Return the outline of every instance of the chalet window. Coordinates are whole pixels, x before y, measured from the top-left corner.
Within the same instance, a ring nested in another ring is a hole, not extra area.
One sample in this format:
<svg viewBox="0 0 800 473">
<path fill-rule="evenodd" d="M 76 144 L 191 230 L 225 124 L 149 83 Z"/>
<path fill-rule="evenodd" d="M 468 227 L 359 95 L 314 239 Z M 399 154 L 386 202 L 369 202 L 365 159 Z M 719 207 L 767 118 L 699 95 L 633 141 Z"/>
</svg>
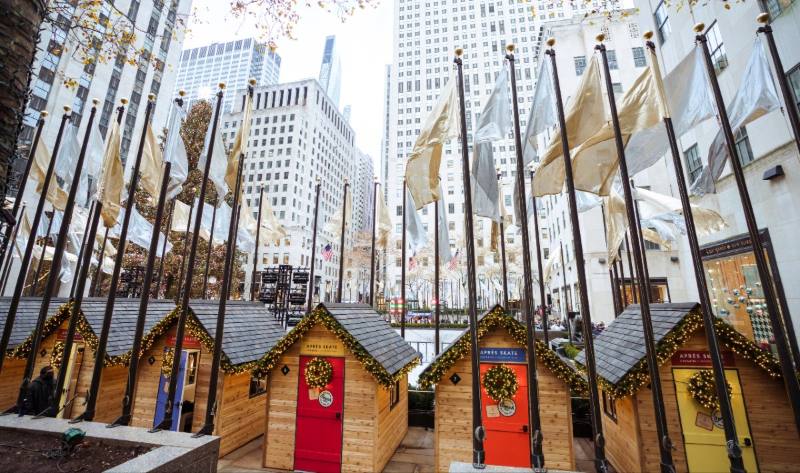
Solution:
<svg viewBox="0 0 800 473">
<path fill-rule="evenodd" d="M 253 371 L 250 382 L 249 395 L 250 398 L 266 393 L 267 383 L 267 378 L 266 374 L 259 371 Z"/>
<path fill-rule="evenodd" d="M 615 422 L 617 421 L 616 401 L 612 396 L 607 395 L 606 391 L 602 391 L 603 410 L 606 415 Z"/>
<path fill-rule="evenodd" d="M 399 403 L 400 397 L 400 382 L 396 380 L 390 392 L 390 409 L 392 409 Z"/>
<path fill-rule="evenodd" d="M 199 352 L 196 351 L 188 353 L 186 370 L 187 372 L 186 385 L 193 385 L 196 381 L 198 369 Z"/>
</svg>

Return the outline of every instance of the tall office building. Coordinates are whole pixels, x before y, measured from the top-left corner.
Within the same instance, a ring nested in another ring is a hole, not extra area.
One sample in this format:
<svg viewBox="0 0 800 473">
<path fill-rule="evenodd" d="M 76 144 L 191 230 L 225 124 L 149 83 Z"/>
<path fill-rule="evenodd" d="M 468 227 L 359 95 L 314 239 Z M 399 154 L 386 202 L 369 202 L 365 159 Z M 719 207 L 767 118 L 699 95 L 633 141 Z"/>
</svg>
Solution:
<svg viewBox="0 0 800 473">
<path fill-rule="evenodd" d="M 319 76 L 319 81 L 323 90 L 330 98 L 335 107 L 339 108 L 339 102 L 341 87 L 341 63 L 336 46 L 336 39 L 334 35 L 326 37 L 322 58 Z"/>
<path fill-rule="evenodd" d="M 384 88 L 383 111 L 384 123 L 381 144 L 380 171 L 380 178 L 382 189 L 382 194 L 384 199 L 388 199 L 389 165 L 390 158 L 389 153 L 391 127 L 390 122 L 390 117 L 392 90 L 391 74 L 392 66 L 388 63 L 385 67 L 384 82 Z"/>
<path fill-rule="evenodd" d="M 281 57 L 275 52 L 270 50 L 266 43 L 259 42 L 252 38 L 247 38 L 221 43 L 213 43 L 209 45 L 182 50 L 174 92 L 183 89 L 189 102 L 199 99 L 209 98 L 216 89 L 218 83 L 224 82 L 230 92 L 246 88 L 248 79 L 255 78 L 259 86 L 278 84 L 281 64 Z M 231 111 L 233 100 L 226 97 L 224 104 L 224 111 Z"/>
<path fill-rule="evenodd" d="M 355 227 L 358 231 L 370 231 L 372 227 L 373 189 L 375 178 L 373 160 L 371 156 L 357 149 L 355 181 L 352 182 L 353 196 L 353 220 Z"/>
</svg>

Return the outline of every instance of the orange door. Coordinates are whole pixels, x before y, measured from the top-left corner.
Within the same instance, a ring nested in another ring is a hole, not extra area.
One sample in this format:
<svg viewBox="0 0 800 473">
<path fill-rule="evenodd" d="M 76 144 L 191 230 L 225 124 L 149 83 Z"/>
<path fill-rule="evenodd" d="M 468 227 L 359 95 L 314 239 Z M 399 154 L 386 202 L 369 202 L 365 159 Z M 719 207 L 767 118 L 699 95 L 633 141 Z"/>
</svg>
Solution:
<svg viewBox="0 0 800 473">
<path fill-rule="evenodd" d="M 530 455 L 528 398 L 527 372 L 526 365 L 520 364 L 509 364 L 505 365 L 516 373 L 519 387 L 512 399 L 498 403 L 489 398 L 481 381 L 481 394 L 482 419 L 486 432 L 484 447 L 486 454 L 486 465 L 492 465 L 531 468 Z M 481 363 L 480 368 L 481 380 L 486 372 L 497 363 Z"/>
</svg>

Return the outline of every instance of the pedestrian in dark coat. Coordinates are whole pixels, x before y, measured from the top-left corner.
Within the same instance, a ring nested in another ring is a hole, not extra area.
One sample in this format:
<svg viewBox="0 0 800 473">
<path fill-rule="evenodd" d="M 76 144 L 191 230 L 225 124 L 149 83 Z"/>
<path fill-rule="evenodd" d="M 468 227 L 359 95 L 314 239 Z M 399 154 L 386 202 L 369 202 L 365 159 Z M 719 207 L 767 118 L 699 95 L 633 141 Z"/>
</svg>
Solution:
<svg viewBox="0 0 800 473">
<path fill-rule="evenodd" d="M 25 409 L 27 413 L 34 415 L 40 414 L 51 406 L 54 395 L 54 370 L 50 365 L 43 367 L 40 371 L 40 375 L 29 384 L 27 395 L 25 399 Z M 55 417 L 55 412 L 47 412 L 45 415 Z"/>
</svg>

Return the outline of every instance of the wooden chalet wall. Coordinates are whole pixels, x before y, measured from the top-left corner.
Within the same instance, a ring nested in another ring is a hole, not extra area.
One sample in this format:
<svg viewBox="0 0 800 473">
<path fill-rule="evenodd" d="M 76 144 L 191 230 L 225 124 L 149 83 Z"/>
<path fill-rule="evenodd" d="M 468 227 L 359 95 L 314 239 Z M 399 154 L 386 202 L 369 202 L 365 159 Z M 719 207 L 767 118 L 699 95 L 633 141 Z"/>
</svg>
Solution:
<svg viewBox="0 0 800 473">
<path fill-rule="evenodd" d="M 792 410 L 781 379 L 770 378 L 762 369 L 746 359 L 735 356 L 735 366 L 729 367 L 738 371 L 758 466 L 761 472 L 786 472 L 797 471 L 797 466 L 800 462 L 800 438 L 794 425 Z M 645 386 L 631 398 L 617 400 L 617 424 L 602 413 L 608 458 L 618 471 L 636 471 L 659 472 L 660 457 L 658 447 L 651 391 Z M 687 472 L 688 468 L 679 416 L 671 363 L 667 361 L 660 369 L 669 433 L 674 445 L 673 458 L 678 472 Z M 679 349 L 707 351 L 707 347 L 704 330 L 700 329 Z"/>
<path fill-rule="evenodd" d="M 434 442 L 435 460 L 435 472 L 448 472 L 450 464 L 455 461 L 472 463 L 472 433 L 471 359 L 468 355 L 454 364 L 435 387 L 436 400 Z M 570 393 L 568 387 L 551 373 L 542 363 L 537 363 L 538 372 L 540 411 L 543 439 L 543 449 L 547 467 L 556 470 L 574 470 L 575 466 L 573 447 Z M 492 330 L 481 339 L 479 345 L 483 347 L 520 347 L 504 328 L 498 327 Z M 454 373 L 458 373 L 461 380 L 456 386 L 448 378 Z"/>
<path fill-rule="evenodd" d="M 344 348 L 338 338 L 318 323 L 304 335 L 343 348 L 345 355 L 345 370 L 342 457 L 342 471 L 371 473 L 382 470 L 407 431 L 407 378 L 401 381 L 401 398 L 392 410 L 389 405 L 389 392 L 381 387 L 354 356 Z M 295 343 L 281 357 L 269 375 L 263 461 L 263 467 L 285 470 L 294 470 L 294 460 L 296 416 L 296 402 L 298 394 L 300 343 Z M 285 375 L 280 370 L 285 364 L 290 371 Z"/>
<path fill-rule="evenodd" d="M 2 372 L 0 375 L 0 409 L 4 410 L 16 404 L 23 375 L 26 361 L 23 359 L 15 359 L 7 358 L 4 362 Z"/>
<path fill-rule="evenodd" d="M 227 374 L 221 373 L 220 379 L 224 380 L 222 390 L 217 398 L 221 401 L 215 428 L 215 434 L 221 437 L 220 453 L 221 457 L 242 446 L 262 435 L 264 431 L 263 427 L 266 416 L 266 392 L 250 398 L 250 388 L 251 372 L 246 372 L 239 374 Z M 207 384 L 198 387 L 197 396 L 200 396 L 200 387 L 204 388 L 202 397 L 198 398 L 196 406 L 203 405 L 202 415 L 194 417 L 196 422 L 203 423 L 207 398 Z M 198 425 L 194 430 L 200 429 Z"/>
</svg>

